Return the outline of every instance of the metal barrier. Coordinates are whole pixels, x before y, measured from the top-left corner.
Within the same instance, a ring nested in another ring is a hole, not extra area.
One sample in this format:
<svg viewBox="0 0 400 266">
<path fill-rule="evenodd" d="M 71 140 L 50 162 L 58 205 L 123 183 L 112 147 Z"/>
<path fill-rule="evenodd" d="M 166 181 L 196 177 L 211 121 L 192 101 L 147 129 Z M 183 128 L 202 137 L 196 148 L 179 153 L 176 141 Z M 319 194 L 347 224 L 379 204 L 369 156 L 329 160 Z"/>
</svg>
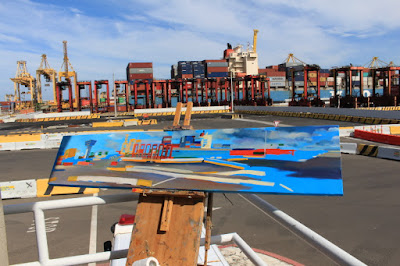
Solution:
<svg viewBox="0 0 400 266">
<path fill-rule="evenodd" d="M 45 224 L 44 210 L 49 210 L 107 204 L 137 200 L 139 194 L 129 193 L 125 194 L 85 197 L 37 202 L 28 203 L 4 206 L 4 215 L 33 212 L 34 214 L 37 242 L 39 257 L 39 261 L 14 265 L 39 265 L 43 266 L 56 265 L 74 265 L 105 261 L 115 259 L 124 258 L 128 255 L 128 250 L 123 250 L 104 252 L 59 258 L 50 260 L 49 255 Z M 294 219 L 254 194 L 239 194 L 245 199 L 253 204 L 279 223 L 310 244 L 334 261 L 342 265 L 365 265 L 365 264 Z M 237 233 L 231 233 L 211 237 L 211 244 L 222 244 L 234 241 L 237 245 L 252 262 L 257 265 L 266 265 Z M 204 243 L 203 237 L 200 243 Z"/>
</svg>

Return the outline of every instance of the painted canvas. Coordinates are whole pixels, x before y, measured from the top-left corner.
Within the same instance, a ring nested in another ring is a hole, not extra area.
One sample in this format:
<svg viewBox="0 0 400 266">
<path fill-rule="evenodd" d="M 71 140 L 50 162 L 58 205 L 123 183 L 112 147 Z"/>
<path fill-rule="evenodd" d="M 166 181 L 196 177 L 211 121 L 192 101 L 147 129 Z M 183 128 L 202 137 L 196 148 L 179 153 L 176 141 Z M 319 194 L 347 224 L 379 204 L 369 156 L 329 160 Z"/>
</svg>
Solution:
<svg viewBox="0 0 400 266">
<path fill-rule="evenodd" d="M 311 126 L 304 127 L 232 128 L 226 129 L 182 131 L 153 131 L 66 136 L 62 140 L 49 182 L 52 185 L 115 188 L 150 188 L 160 190 L 189 190 L 215 192 L 298 194 L 315 195 L 343 195 L 339 135 L 338 126 Z"/>
</svg>

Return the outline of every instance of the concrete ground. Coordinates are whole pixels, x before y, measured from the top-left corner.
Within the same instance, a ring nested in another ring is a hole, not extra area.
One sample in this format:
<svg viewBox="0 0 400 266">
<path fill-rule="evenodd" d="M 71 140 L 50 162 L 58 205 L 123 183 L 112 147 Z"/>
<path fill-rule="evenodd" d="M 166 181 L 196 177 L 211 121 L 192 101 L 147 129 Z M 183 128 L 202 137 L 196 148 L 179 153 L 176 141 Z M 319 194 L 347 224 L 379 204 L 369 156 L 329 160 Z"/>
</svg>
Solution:
<svg viewBox="0 0 400 266">
<path fill-rule="evenodd" d="M 342 154 L 342 160 L 344 191 L 344 197 L 328 197 L 261 195 L 261 197 L 369 265 L 397 265 L 400 260 L 400 246 L 398 246 L 400 217 L 399 209 L 400 195 L 398 191 L 400 184 L 399 174 L 400 170 L 400 162 L 364 156 Z M 336 265 L 330 260 L 287 230 L 242 198 L 240 194 L 217 194 L 214 198 L 214 205 L 217 209 L 213 212 L 213 235 L 233 232 L 237 232 L 248 244 L 255 248 L 275 253 L 306 265 Z M 45 213 L 48 224 L 48 240 L 51 258 L 83 254 L 87 254 L 89 247 L 89 234 L 91 215 L 91 207 L 49 211 Z M 0 181 L 22 180 L 33 178 L 46 178 L 50 173 L 57 151 L 53 150 L 32 150 L 28 151 L 0 152 Z M 10 264 L 19 263 L 37 260 L 36 238 L 32 228 L 32 214 L 6 215 L 6 224 Z M 245 119 L 254 120 L 259 122 L 222 119 L 195 118 L 192 123 L 195 129 L 207 128 L 242 127 L 262 127 L 272 125 L 274 120 L 280 120 L 282 124 L 293 125 L 308 125 L 337 124 L 350 127 L 353 123 L 289 117 L 255 116 L 245 116 Z M 97 250 L 102 251 L 104 241 L 113 239 L 109 228 L 124 213 L 135 213 L 136 202 L 129 202 L 99 206 L 98 219 Z M 29 202 L 33 199 L 20 199 L 18 200 L 5 200 L 4 205 Z M 100 195 L 119 193 L 127 193 L 123 190 L 101 190 Z M 55 196 L 44 200 L 71 198 L 76 196 Z M 170 121 L 159 123 L 158 128 L 169 125 Z"/>
</svg>

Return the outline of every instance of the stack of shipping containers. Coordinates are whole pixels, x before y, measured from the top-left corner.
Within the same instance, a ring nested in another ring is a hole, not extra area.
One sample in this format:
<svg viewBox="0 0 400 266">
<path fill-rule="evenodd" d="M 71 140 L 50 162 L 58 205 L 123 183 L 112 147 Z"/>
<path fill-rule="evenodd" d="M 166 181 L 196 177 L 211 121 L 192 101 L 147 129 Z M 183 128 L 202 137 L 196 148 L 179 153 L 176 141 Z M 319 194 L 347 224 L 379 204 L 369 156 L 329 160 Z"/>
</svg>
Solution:
<svg viewBox="0 0 400 266">
<path fill-rule="evenodd" d="M 189 79 L 194 78 L 198 79 L 205 78 L 205 69 L 204 65 L 202 61 L 179 61 L 177 65 L 172 65 L 171 68 L 171 78 L 174 79 Z"/>
<path fill-rule="evenodd" d="M 194 61 L 192 62 L 193 72 L 193 77 L 197 79 L 201 79 L 205 78 L 205 67 L 203 62 L 199 61 Z"/>
<path fill-rule="evenodd" d="M 228 62 L 225 60 L 205 60 L 203 61 L 206 69 L 206 77 L 209 78 L 219 78 L 228 77 Z"/>
<path fill-rule="evenodd" d="M 320 69 L 320 85 L 321 87 L 325 87 L 325 88 L 329 87 L 328 80 L 328 79 L 330 75 L 330 70 L 328 69 Z"/>
<path fill-rule="evenodd" d="M 270 81 L 270 87 L 273 89 L 281 88 L 285 88 L 286 84 L 286 72 L 284 71 L 279 71 L 278 66 L 276 65 L 274 66 L 268 66 L 267 68 L 258 70 L 259 74 L 267 77 Z"/>
<path fill-rule="evenodd" d="M 129 82 L 133 80 L 148 80 L 150 83 L 153 79 L 153 64 L 150 62 L 142 62 L 140 63 L 129 63 L 127 67 L 127 79 Z"/>
<path fill-rule="evenodd" d="M 185 79 L 189 79 L 193 78 L 193 68 L 191 62 L 192 61 L 179 61 L 178 64 L 178 73 L 177 77 L 180 78 Z"/>
<path fill-rule="evenodd" d="M 127 74 L 127 79 L 129 84 L 133 84 L 133 82 L 138 81 L 146 81 L 150 83 L 152 82 L 153 78 L 153 66 L 152 62 L 138 62 L 136 63 L 129 63 L 126 70 Z M 144 83 L 140 83 L 137 87 L 138 91 L 138 99 L 135 99 L 134 95 L 130 95 L 129 103 L 132 105 L 143 105 L 144 103 L 145 86 Z"/>
</svg>

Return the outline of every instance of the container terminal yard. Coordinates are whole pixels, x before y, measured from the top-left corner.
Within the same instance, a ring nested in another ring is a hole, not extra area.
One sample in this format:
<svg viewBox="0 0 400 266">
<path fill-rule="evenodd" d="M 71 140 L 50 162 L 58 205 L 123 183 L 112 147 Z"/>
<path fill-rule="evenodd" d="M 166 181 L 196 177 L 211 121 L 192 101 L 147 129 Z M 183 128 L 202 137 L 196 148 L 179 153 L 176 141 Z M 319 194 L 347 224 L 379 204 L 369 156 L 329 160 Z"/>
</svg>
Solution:
<svg viewBox="0 0 400 266">
<path fill-rule="evenodd" d="M 78 75 L 68 58 L 67 41 L 63 42 L 64 58 L 60 72 L 50 67 L 46 54 L 42 55 L 40 66 L 36 71 L 36 78 L 27 71 L 27 61 L 18 61 L 16 76 L 10 79 L 14 84 L 14 94 L 6 94 L 6 101 L 1 103 L 4 111 L 12 109 L 11 105 L 17 110 L 37 110 L 62 112 L 66 110 L 71 111 L 89 110 L 93 113 L 113 112 L 114 108 L 122 112 L 128 112 L 137 109 L 175 107 L 177 102 L 186 103 L 190 101 L 196 106 L 214 106 L 229 105 L 232 99 L 235 105 L 265 106 L 278 103 L 293 106 L 337 107 L 356 108 L 363 107 L 398 106 L 399 90 L 399 67 L 392 62 L 388 63 L 382 61 L 377 57 L 372 58 L 365 66 L 350 65 L 323 69 L 317 64 L 306 63 L 291 54 L 280 65 L 271 65 L 264 68 L 259 67 L 257 49 L 257 38 L 258 30 L 254 30 L 253 45 L 245 49 L 241 44 L 233 48 L 229 42 L 222 54 L 222 59 L 195 61 L 180 61 L 171 67 L 171 79 L 157 79 L 153 74 L 153 64 L 149 62 L 130 62 L 126 68 L 126 80 L 105 80 L 83 81 L 78 80 Z M 43 101 L 42 86 L 52 86 L 53 100 Z M 287 91 L 284 95 L 278 96 L 278 91 Z"/>
<path fill-rule="evenodd" d="M 109 266 L 111 253 L 105 249 L 104 242 L 114 239 L 110 229 L 123 213 L 135 214 L 137 193 L 126 196 L 126 190 L 108 189 L 97 190 L 48 186 L 47 181 L 63 136 L 101 132 L 117 132 L 151 130 L 160 131 L 171 126 L 178 112 L 177 105 L 193 103 L 193 110 L 182 108 L 182 114 L 189 115 L 190 126 L 196 129 L 328 125 L 339 125 L 344 191 L 344 197 L 327 197 L 260 195 L 261 201 L 273 204 L 277 209 L 268 210 L 244 194 L 217 194 L 214 199 L 212 236 L 235 232 L 256 252 L 263 262 L 246 258 L 239 242 L 222 243 L 218 248 L 229 265 L 333 265 L 397 265 L 400 260 L 400 249 L 398 245 L 400 216 L 398 210 L 399 195 L 397 190 L 400 155 L 399 67 L 374 58 L 365 66 L 352 65 L 322 69 L 316 64 L 308 64 L 289 54 L 282 64 L 259 68 L 256 48 L 258 31 L 254 30 L 253 47 L 232 46 L 228 44 L 222 59 L 194 61 L 179 61 L 171 67 L 171 79 L 155 79 L 152 62 L 130 62 L 126 67 L 127 80 L 106 80 L 80 81 L 68 57 L 67 42 L 63 41 L 64 57 L 62 71 L 58 72 L 51 68 L 45 53 L 35 78 L 28 73 L 26 61 L 18 61 L 16 77 L 10 79 L 14 84 L 14 94 L 8 94 L 2 105 L 0 140 L 0 163 L 3 170 L 0 174 L 7 241 L 5 248 L 10 264 L 34 262 L 29 265 L 81 265 L 91 262 Z M 39 206 L 68 204 L 64 200 L 76 200 L 97 201 L 93 206 L 76 203 L 80 208 L 57 209 L 53 206 L 38 212 Z M 42 87 L 52 85 L 53 99 L 45 102 L 42 95 Z M 101 205 L 102 197 L 127 197 L 130 201 L 115 201 L 111 204 Z M 291 216 L 304 225 L 284 222 L 279 211 Z M 301 232 L 295 230 L 303 225 L 308 228 Z M 35 209 L 34 217 L 29 209 Z"/>
</svg>

